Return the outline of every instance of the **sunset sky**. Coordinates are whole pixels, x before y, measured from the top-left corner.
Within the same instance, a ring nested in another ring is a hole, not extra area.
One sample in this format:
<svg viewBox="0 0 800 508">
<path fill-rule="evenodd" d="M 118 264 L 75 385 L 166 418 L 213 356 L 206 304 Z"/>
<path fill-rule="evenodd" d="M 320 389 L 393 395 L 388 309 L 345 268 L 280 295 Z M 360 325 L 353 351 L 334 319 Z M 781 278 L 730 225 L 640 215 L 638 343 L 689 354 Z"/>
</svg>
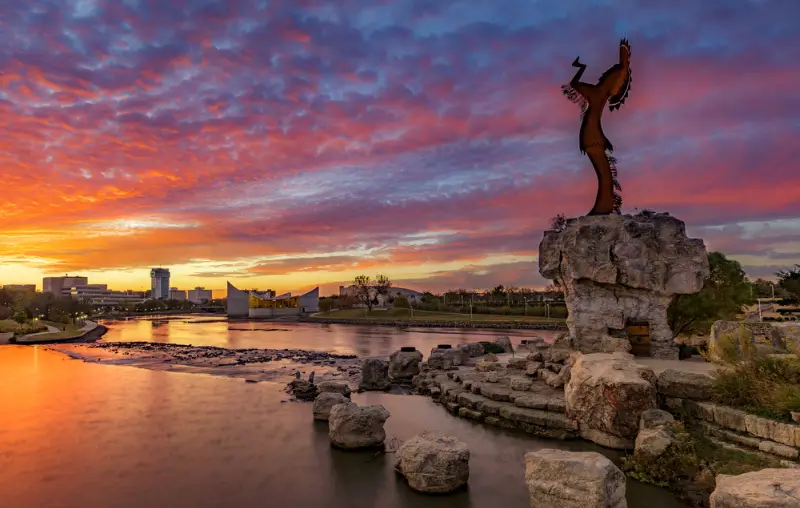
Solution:
<svg viewBox="0 0 800 508">
<path fill-rule="evenodd" d="M 633 90 L 622 110 L 604 114 L 604 130 L 616 149 L 625 211 L 644 208 L 669 212 L 687 223 L 690 235 L 740 261 L 751 277 L 768 276 L 800 259 L 800 0 L 440 0 L 269 0 L 31 0 L 2 3 L 0 18 L 0 283 L 41 283 L 43 275 L 79 274 L 117 289 L 148 289 L 150 266 L 170 267 L 173 286 L 224 289 L 226 279 L 241 287 L 297 291 L 321 285 L 324 295 L 359 273 L 387 273 L 398 285 L 432 291 L 497 285 L 544 286 L 535 262 L 543 229 L 554 214 L 582 215 L 592 207 L 597 182 L 588 160 L 578 152 L 579 110 L 559 92 L 575 71 L 570 65 L 577 55 L 588 65 L 586 80 L 594 80 L 617 59 L 619 37 L 632 41 Z"/>
</svg>

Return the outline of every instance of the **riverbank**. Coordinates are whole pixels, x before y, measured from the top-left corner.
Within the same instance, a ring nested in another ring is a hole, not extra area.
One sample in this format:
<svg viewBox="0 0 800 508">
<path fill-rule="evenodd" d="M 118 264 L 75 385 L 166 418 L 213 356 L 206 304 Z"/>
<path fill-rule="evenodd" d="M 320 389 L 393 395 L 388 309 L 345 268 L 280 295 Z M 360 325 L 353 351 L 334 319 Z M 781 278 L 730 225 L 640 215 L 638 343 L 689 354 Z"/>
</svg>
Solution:
<svg viewBox="0 0 800 508">
<path fill-rule="evenodd" d="M 332 324 L 387 326 L 405 328 L 417 327 L 422 328 L 451 328 L 474 329 L 494 329 L 511 330 L 516 329 L 562 331 L 567 331 L 566 321 L 536 321 L 496 320 L 492 321 L 452 319 L 443 319 L 431 320 L 422 318 L 418 319 L 395 319 L 389 318 L 383 319 L 376 317 L 358 319 L 354 318 L 339 318 L 317 315 L 301 317 L 300 322 Z"/>
<path fill-rule="evenodd" d="M 70 343 L 93 342 L 98 340 L 103 337 L 109 328 L 91 321 L 87 321 L 83 327 L 75 330 L 69 330 L 32 334 L 12 339 L 14 344 L 23 345 L 40 345 L 64 343 Z"/>
</svg>

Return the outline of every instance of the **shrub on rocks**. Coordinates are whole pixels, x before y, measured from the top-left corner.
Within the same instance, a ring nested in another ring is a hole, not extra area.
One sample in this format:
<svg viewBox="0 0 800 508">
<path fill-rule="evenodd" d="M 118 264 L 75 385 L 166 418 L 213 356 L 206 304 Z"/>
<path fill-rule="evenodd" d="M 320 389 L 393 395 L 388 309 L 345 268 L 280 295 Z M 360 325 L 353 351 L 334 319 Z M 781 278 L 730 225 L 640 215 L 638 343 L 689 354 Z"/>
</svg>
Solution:
<svg viewBox="0 0 800 508">
<path fill-rule="evenodd" d="M 546 449 L 525 454 L 526 465 L 525 480 L 530 494 L 530 507 L 584 508 L 627 508 L 625 475 L 607 458 L 595 452 L 573 452 L 550 449 Z"/>
<path fill-rule="evenodd" d="M 361 381 L 359 385 L 359 390 L 368 391 L 380 391 L 387 390 L 390 386 L 390 381 L 388 375 L 388 371 L 389 365 L 387 361 L 376 358 L 367 358 L 362 361 Z"/>
<path fill-rule="evenodd" d="M 312 408 L 314 420 L 328 421 L 332 409 L 335 405 L 348 403 L 349 399 L 340 393 L 324 392 L 318 395 L 314 400 L 313 409 Z"/>
<path fill-rule="evenodd" d="M 665 487 L 683 482 L 695 475 L 700 465 L 700 460 L 697 453 L 695 441 L 680 422 L 672 422 L 662 426 L 643 430 L 644 436 L 637 438 L 637 450 L 634 455 L 623 458 L 622 468 L 633 478 L 637 480 Z"/>
<path fill-rule="evenodd" d="M 432 431 L 425 431 L 402 444 L 396 453 L 395 466 L 396 471 L 404 476 L 413 490 L 425 493 L 449 493 L 465 485 L 469 477 L 469 463 L 470 453 L 467 445 L 456 438 Z"/>
<path fill-rule="evenodd" d="M 502 346 L 493 342 L 483 341 L 479 343 L 484 346 L 484 354 L 489 354 L 491 353 L 500 354 L 505 352 L 505 348 Z"/>
<path fill-rule="evenodd" d="M 383 446 L 386 436 L 384 428 L 384 424 L 391 414 L 381 405 L 359 406 L 355 403 L 349 402 L 333 406 L 329 415 L 329 436 L 333 446 L 344 449 L 356 449 Z"/>
</svg>

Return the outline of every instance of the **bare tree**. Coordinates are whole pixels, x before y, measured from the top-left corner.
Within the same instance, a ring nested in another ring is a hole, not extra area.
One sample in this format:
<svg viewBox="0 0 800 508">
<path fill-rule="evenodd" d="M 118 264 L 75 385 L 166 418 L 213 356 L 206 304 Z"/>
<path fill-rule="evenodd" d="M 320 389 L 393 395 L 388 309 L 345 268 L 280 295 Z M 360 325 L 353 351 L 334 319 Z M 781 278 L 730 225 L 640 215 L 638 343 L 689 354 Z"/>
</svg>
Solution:
<svg viewBox="0 0 800 508">
<path fill-rule="evenodd" d="M 370 312 L 373 306 L 376 302 L 379 295 L 387 296 L 392 284 L 386 275 L 378 274 L 373 282 L 369 276 L 361 275 L 355 277 L 353 285 L 354 285 L 356 294 L 355 296 L 359 303 L 365 304 Z"/>
</svg>

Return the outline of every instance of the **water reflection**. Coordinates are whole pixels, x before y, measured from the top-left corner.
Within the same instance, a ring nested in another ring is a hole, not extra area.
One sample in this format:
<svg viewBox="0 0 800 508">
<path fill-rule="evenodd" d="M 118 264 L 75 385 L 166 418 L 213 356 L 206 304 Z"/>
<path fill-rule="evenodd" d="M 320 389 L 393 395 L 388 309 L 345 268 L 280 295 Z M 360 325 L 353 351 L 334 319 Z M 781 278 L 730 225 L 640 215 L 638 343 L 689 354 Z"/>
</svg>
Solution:
<svg viewBox="0 0 800 508">
<path fill-rule="evenodd" d="M 296 348 L 329 351 L 345 354 L 356 354 L 360 356 L 386 356 L 403 346 L 414 346 L 427 355 L 431 348 L 441 343 L 455 344 L 483 340 L 492 340 L 502 335 L 509 335 L 516 344 L 523 339 L 535 336 L 552 339 L 556 332 L 533 330 L 493 330 L 426 328 L 413 328 L 405 329 L 383 326 L 361 326 L 307 323 L 290 323 L 255 321 L 228 321 L 219 317 L 178 316 L 169 318 L 120 320 L 102 322 L 110 329 L 103 340 L 110 341 L 149 341 L 237 348 Z"/>
<path fill-rule="evenodd" d="M 262 507 L 397 508 L 459 508 L 528 507 L 528 499 L 524 481 L 524 452 L 545 447 L 568 447 L 572 449 L 596 449 L 585 443 L 546 441 L 483 426 L 452 416 L 426 398 L 370 393 L 354 397 L 358 403 L 383 403 L 392 414 L 386 424 L 387 436 L 405 440 L 428 428 L 457 436 L 468 444 L 472 453 L 469 489 L 447 497 L 427 497 L 411 492 L 393 471 L 393 455 L 374 457 L 372 453 L 351 453 L 330 449 L 325 425 L 312 422 L 309 404 L 284 403 L 280 386 L 266 383 L 250 384 L 234 379 L 84 363 L 33 347 L 5 346 L 0 349 L 0 402 L 5 420 L 0 428 L 0 487 L 3 507 L 20 508 Z M 629 508 L 683 508 L 665 491 L 632 482 L 629 486 Z"/>
</svg>

